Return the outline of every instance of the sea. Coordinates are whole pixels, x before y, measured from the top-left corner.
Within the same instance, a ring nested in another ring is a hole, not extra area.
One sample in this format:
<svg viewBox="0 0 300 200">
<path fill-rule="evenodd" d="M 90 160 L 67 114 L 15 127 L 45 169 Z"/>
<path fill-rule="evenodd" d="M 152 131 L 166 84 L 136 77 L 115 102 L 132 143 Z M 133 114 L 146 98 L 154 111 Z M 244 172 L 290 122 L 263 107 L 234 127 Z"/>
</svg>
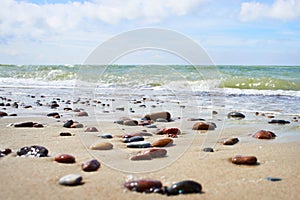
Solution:
<svg viewBox="0 0 300 200">
<path fill-rule="evenodd" d="M 0 67 L 0 95 L 4 96 L 8 94 L 14 96 L 21 100 L 23 96 L 33 95 L 37 96 L 66 97 L 74 99 L 82 97 L 93 99 L 105 99 L 110 98 L 131 100 L 141 98 L 155 98 L 162 101 L 168 101 L 186 106 L 192 105 L 200 109 L 224 109 L 237 111 L 256 112 L 270 112 L 284 114 L 300 115 L 300 66 L 256 66 L 236 65 L 204 66 L 182 65 L 109 65 L 105 66 L 89 65 L 8 65 L 2 64 Z"/>
</svg>

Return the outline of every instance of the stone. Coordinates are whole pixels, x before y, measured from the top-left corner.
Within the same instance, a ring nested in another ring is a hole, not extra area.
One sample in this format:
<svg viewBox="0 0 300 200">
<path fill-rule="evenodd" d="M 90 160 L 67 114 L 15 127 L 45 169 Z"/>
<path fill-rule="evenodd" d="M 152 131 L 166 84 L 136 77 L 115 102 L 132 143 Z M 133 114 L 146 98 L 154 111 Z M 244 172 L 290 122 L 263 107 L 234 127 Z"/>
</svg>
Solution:
<svg viewBox="0 0 300 200">
<path fill-rule="evenodd" d="M 162 147 L 171 146 L 173 144 L 173 140 L 170 138 L 164 138 L 157 140 L 151 143 L 151 146 L 156 147 Z"/>
<path fill-rule="evenodd" d="M 97 137 L 98 137 L 106 139 L 110 139 L 114 137 L 110 134 L 98 134 Z"/>
<path fill-rule="evenodd" d="M 202 151 L 207 152 L 214 152 L 214 149 L 210 147 L 205 147 L 207 148 L 203 148 Z"/>
<path fill-rule="evenodd" d="M 68 132 L 62 132 L 58 135 L 63 136 L 72 136 L 72 134 Z"/>
<path fill-rule="evenodd" d="M 84 111 L 83 111 L 76 113 L 77 118 L 78 117 L 81 117 L 88 116 L 88 113 Z"/>
<path fill-rule="evenodd" d="M 238 112 L 232 112 L 228 113 L 227 117 L 229 118 L 240 119 L 246 118 L 244 117 L 246 116 L 242 113 Z"/>
<path fill-rule="evenodd" d="M 144 141 L 144 138 L 141 136 L 132 136 L 134 137 L 124 138 L 123 141 L 125 143 L 127 143 L 140 141 Z"/>
<path fill-rule="evenodd" d="M 72 126 L 74 122 L 72 121 L 74 120 L 69 120 L 65 123 L 64 123 L 63 127 L 70 128 L 71 126 L 71 124 Z"/>
<path fill-rule="evenodd" d="M 165 157 L 167 153 L 167 150 L 158 148 L 150 148 L 152 149 L 148 149 L 141 152 L 138 154 L 149 154 L 152 158 L 156 158 Z"/>
<path fill-rule="evenodd" d="M 48 113 L 47 116 L 50 117 L 60 116 L 61 115 L 57 112 L 50 112 L 52 113 Z"/>
<path fill-rule="evenodd" d="M 145 126 L 148 128 L 157 128 L 157 126 L 153 124 L 150 124 Z"/>
<path fill-rule="evenodd" d="M 168 122 L 168 120 L 163 118 L 158 118 L 154 121 L 159 122 Z"/>
<path fill-rule="evenodd" d="M 15 127 L 33 127 L 34 123 L 32 122 L 21 122 L 23 123 L 18 123 L 13 126 Z"/>
<path fill-rule="evenodd" d="M 184 181 L 183 181 L 173 184 L 169 187 L 167 187 L 166 191 L 167 195 L 177 195 L 182 194 L 197 193 L 201 193 L 202 191 L 202 185 L 197 182 L 190 180 L 186 180 Z"/>
<path fill-rule="evenodd" d="M 35 123 L 33 125 L 34 128 L 43 128 L 45 126 L 43 124 Z"/>
<path fill-rule="evenodd" d="M 7 155 L 11 153 L 13 151 L 11 149 L 7 148 L 3 149 L 0 149 L 0 157 L 6 156 Z"/>
<path fill-rule="evenodd" d="M 124 186 L 125 187 L 130 190 L 132 191 L 149 193 L 154 192 L 157 190 L 161 190 L 162 186 L 162 183 L 160 181 L 156 180 L 137 180 L 135 181 L 130 181 L 125 183 Z"/>
<path fill-rule="evenodd" d="M 99 132 L 97 128 L 95 127 L 89 127 L 83 132 Z"/>
<path fill-rule="evenodd" d="M 92 159 L 92 160 L 87 161 L 83 163 L 82 164 L 81 166 L 82 170 L 87 172 L 96 171 L 100 168 L 101 164 L 96 159 Z"/>
<path fill-rule="evenodd" d="M 62 110 L 67 111 L 71 111 L 72 109 L 73 108 L 66 107 Z"/>
<path fill-rule="evenodd" d="M 8 114 L 6 112 L 0 111 L 0 117 L 8 116 Z"/>
<path fill-rule="evenodd" d="M 151 147 L 151 146 L 150 142 L 143 141 L 140 141 L 136 142 L 132 142 L 127 144 L 126 146 L 129 148 L 147 148 Z"/>
<path fill-rule="evenodd" d="M 57 162 L 62 163 L 75 163 L 76 161 L 75 162 L 75 157 L 69 154 L 60 154 L 62 155 L 58 155 L 53 159 Z"/>
<path fill-rule="evenodd" d="M 156 134 L 160 135 L 165 134 L 169 136 L 167 137 L 177 137 L 177 135 L 181 134 L 181 133 L 180 129 L 176 128 L 164 128 L 155 133 Z"/>
<path fill-rule="evenodd" d="M 254 156 L 243 156 L 239 155 L 234 157 L 233 157 L 231 161 L 232 161 L 232 163 L 239 165 L 256 165 L 257 163 L 257 158 Z"/>
<path fill-rule="evenodd" d="M 73 186 L 80 185 L 82 182 L 82 176 L 77 174 L 70 174 L 65 176 L 64 176 L 59 179 L 59 184 L 62 185 L 69 186 Z"/>
<path fill-rule="evenodd" d="M 268 122 L 270 124 L 290 124 L 290 122 L 285 120 L 276 120 L 274 119 Z"/>
<path fill-rule="evenodd" d="M 199 118 L 188 118 L 187 121 L 205 121 L 205 119 Z"/>
<path fill-rule="evenodd" d="M 53 102 L 50 106 L 51 109 L 55 109 L 55 108 L 59 107 L 59 104 L 55 102 Z"/>
<path fill-rule="evenodd" d="M 216 124 L 212 122 L 197 122 L 193 125 L 192 130 L 214 130 L 216 128 Z"/>
<path fill-rule="evenodd" d="M 33 145 L 28 147 L 28 146 L 20 148 L 17 152 L 18 157 L 19 156 L 26 157 L 47 157 L 48 153 L 48 149 L 45 148 L 45 147 L 37 145 Z"/>
<path fill-rule="evenodd" d="M 229 138 L 223 141 L 223 145 L 233 145 L 239 142 L 239 139 L 237 138 Z"/>
<path fill-rule="evenodd" d="M 137 126 L 138 125 L 138 121 L 134 120 L 125 120 L 124 122 L 123 120 L 123 125 L 130 126 Z"/>
<path fill-rule="evenodd" d="M 281 178 L 271 177 L 266 177 L 265 179 L 269 181 L 275 182 L 283 180 Z"/>
<path fill-rule="evenodd" d="M 84 127 L 83 124 L 79 123 L 74 123 L 69 127 L 72 128 L 83 128 Z"/>
<path fill-rule="evenodd" d="M 148 119 L 146 120 L 151 120 L 155 121 L 159 118 L 166 119 L 164 120 L 170 121 L 171 117 L 171 114 L 168 112 L 157 112 L 155 113 L 151 113 L 144 116 L 144 118 Z"/>
<path fill-rule="evenodd" d="M 129 159 L 134 161 L 143 160 L 151 160 L 152 158 L 153 157 L 149 154 L 138 154 L 133 156 Z"/>
<path fill-rule="evenodd" d="M 108 142 L 101 142 L 94 144 L 90 146 L 90 149 L 93 150 L 109 150 L 113 149 L 113 144 L 112 144 Z"/>
<path fill-rule="evenodd" d="M 261 139 L 274 139 L 276 136 L 273 132 L 264 130 L 260 130 L 256 132 L 253 136 L 254 138 Z"/>
</svg>

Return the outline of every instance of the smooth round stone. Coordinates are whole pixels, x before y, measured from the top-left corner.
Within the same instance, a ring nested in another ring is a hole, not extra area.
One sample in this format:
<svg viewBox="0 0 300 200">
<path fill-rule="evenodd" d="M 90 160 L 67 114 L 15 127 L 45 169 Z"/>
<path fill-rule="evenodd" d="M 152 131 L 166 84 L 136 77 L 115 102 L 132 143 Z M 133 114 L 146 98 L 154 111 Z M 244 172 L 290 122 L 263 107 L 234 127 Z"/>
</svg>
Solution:
<svg viewBox="0 0 300 200">
<path fill-rule="evenodd" d="M 62 163 L 75 163 L 75 157 L 71 155 L 67 154 L 62 154 L 57 156 L 53 159 L 57 162 Z"/>
<path fill-rule="evenodd" d="M 97 136 L 104 139 L 110 139 L 114 137 L 110 134 L 98 134 Z"/>
<path fill-rule="evenodd" d="M 141 136 L 132 136 L 134 137 L 124 138 L 123 141 L 125 143 L 127 143 L 140 141 L 144 141 L 144 138 Z"/>
<path fill-rule="evenodd" d="M 224 141 L 223 142 L 224 145 L 233 145 L 239 142 L 239 139 L 237 138 L 229 138 Z"/>
<path fill-rule="evenodd" d="M 37 145 L 32 145 L 34 146 L 24 147 L 23 147 L 17 151 L 17 155 L 19 156 L 30 157 L 46 157 L 48 154 L 48 149 L 45 148 L 45 147 Z"/>
<path fill-rule="evenodd" d="M 168 112 L 158 112 L 156 113 L 151 113 L 144 116 L 144 118 L 148 119 L 146 120 L 151 120 L 155 121 L 159 118 L 165 119 L 165 120 L 169 121 L 171 118 L 171 114 Z"/>
<path fill-rule="evenodd" d="M 173 140 L 170 138 L 164 138 L 160 139 L 151 143 L 152 146 L 155 147 L 162 147 L 171 146 L 173 144 Z"/>
<path fill-rule="evenodd" d="M 129 159 L 134 161 L 141 160 L 151 160 L 152 158 L 153 157 L 149 154 L 138 154 L 133 156 Z"/>
<path fill-rule="evenodd" d="M 281 181 L 282 179 L 281 178 L 271 177 L 266 177 L 265 179 L 269 181 L 276 182 L 277 181 Z"/>
<path fill-rule="evenodd" d="M 83 128 L 83 124 L 79 123 L 75 123 L 71 125 L 70 128 Z"/>
<path fill-rule="evenodd" d="M 150 142 L 143 141 L 140 141 L 136 142 L 132 142 L 127 144 L 126 146 L 129 148 L 146 148 L 151 147 L 151 146 Z"/>
<path fill-rule="evenodd" d="M 274 119 L 268 122 L 270 124 L 290 124 L 290 122 L 285 120 L 276 120 Z"/>
<path fill-rule="evenodd" d="M 193 125 L 192 130 L 214 130 L 216 128 L 216 124 L 212 122 L 197 122 Z"/>
<path fill-rule="evenodd" d="M 168 122 L 168 120 L 163 118 L 158 118 L 154 121 L 159 122 Z"/>
<path fill-rule="evenodd" d="M 214 152 L 214 149 L 210 147 L 207 147 L 202 149 L 204 152 Z"/>
<path fill-rule="evenodd" d="M 232 163 L 239 165 L 256 165 L 257 163 L 257 158 L 254 156 L 241 156 L 239 155 L 232 158 Z"/>
<path fill-rule="evenodd" d="M 101 142 L 94 144 L 90 146 L 90 149 L 93 150 L 109 150 L 113 149 L 113 144 L 112 144 L 108 142 Z"/>
<path fill-rule="evenodd" d="M 13 151 L 11 149 L 7 148 L 3 149 L 0 149 L 0 156 L 5 156 L 11 153 Z"/>
<path fill-rule="evenodd" d="M 125 120 L 123 123 L 123 125 L 130 126 L 137 126 L 138 125 L 138 121 L 134 120 Z"/>
<path fill-rule="evenodd" d="M 155 133 L 159 135 L 165 134 L 169 136 L 170 137 L 177 137 L 177 135 L 181 134 L 181 133 L 180 129 L 176 128 L 164 128 L 162 129 Z"/>
<path fill-rule="evenodd" d="M 83 171 L 89 172 L 93 171 L 97 171 L 100 167 L 101 165 L 97 160 L 93 159 L 88 161 L 87 161 L 83 163 L 82 164 L 81 166 Z"/>
<path fill-rule="evenodd" d="M 34 123 L 32 122 L 21 122 L 23 123 L 18 123 L 13 126 L 15 127 L 33 127 Z"/>
<path fill-rule="evenodd" d="M 253 136 L 254 138 L 261 139 L 274 139 L 276 136 L 273 132 L 264 130 L 260 130 L 256 132 Z"/>
<path fill-rule="evenodd" d="M 246 118 L 244 117 L 246 116 L 242 113 L 238 112 L 232 112 L 228 113 L 227 117 L 229 118 L 240 119 Z"/>
<path fill-rule="evenodd" d="M 156 158 L 165 157 L 167 153 L 167 150 L 158 148 L 151 148 L 153 149 L 148 149 L 141 152 L 138 154 L 147 154 L 145 155 L 149 154 L 152 158 Z"/>
<path fill-rule="evenodd" d="M 130 181 L 125 183 L 124 186 L 125 187 L 130 190 L 133 191 L 139 192 L 143 192 L 148 193 L 153 192 L 158 189 L 161 189 L 162 187 L 162 183 L 160 181 L 156 180 L 137 180 L 135 181 Z"/>
<path fill-rule="evenodd" d="M 58 115 L 59 117 L 59 113 L 57 112 L 51 112 L 53 113 L 48 113 L 47 116 L 49 117 L 53 117 Z"/>
<path fill-rule="evenodd" d="M 82 176 L 77 174 L 71 174 L 64 176 L 59 179 L 59 184 L 67 186 L 73 186 L 80 185 L 82 181 Z"/>
<path fill-rule="evenodd" d="M 68 132 L 62 132 L 58 135 L 63 136 L 72 136 L 72 134 Z"/>
<path fill-rule="evenodd" d="M 83 111 L 76 113 L 77 118 L 78 117 L 81 117 L 88 116 L 88 113 L 84 111 Z"/>
<path fill-rule="evenodd" d="M 0 111 L 0 117 L 8 116 L 8 114 L 6 112 Z"/>
<path fill-rule="evenodd" d="M 43 124 L 35 123 L 34 123 L 33 127 L 36 128 L 43 128 L 45 126 Z"/>
<path fill-rule="evenodd" d="M 182 194 L 197 193 L 201 193 L 202 189 L 202 185 L 196 182 L 191 180 L 185 180 L 171 185 L 171 186 L 166 188 L 167 195 L 175 195 Z"/>
<path fill-rule="evenodd" d="M 69 120 L 65 123 L 64 123 L 63 127 L 68 128 L 72 127 L 70 126 L 73 125 L 74 121 L 73 123 L 73 120 Z"/>
<path fill-rule="evenodd" d="M 83 132 L 99 132 L 97 128 L 95 127 L 89 127 Z"/>
</svg>

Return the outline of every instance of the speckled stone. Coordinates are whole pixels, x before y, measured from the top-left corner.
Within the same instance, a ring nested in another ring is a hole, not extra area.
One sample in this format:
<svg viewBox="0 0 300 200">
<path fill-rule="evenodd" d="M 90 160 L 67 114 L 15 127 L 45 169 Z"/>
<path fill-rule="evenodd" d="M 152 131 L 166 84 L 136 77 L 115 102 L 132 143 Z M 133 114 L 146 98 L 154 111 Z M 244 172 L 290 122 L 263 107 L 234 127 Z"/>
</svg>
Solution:
<svg viewBox="0 0 300 200">
<path fill-rule="evenodd" d="M 113 144 L 112 144 L 108 142 L 101 142 L 94 144 L 90 146 L 90 149 L 93 150 L 109 150 L 113 149 Z"/>
<path fill-rule="evenodd" d="M 171 114 L 168 112 L 159 112 L 155 113 L 151 113 L 144 116 L 145 119 L 150 120 L 156 121 L 158 118 L 166 119 L 168 122 L 171 118 Z"/>
<path fill-rule="evenodd" d="M 45 148 L 45 147 L 37 145 L 32 145 L 34 146 L 29 146 L 28 148 L 28 146 L 20 148 L 17 152 L 18 157 L 19 156 L 26 157 L 44 157 L 48 156 L 48 149 Z"/>
<path fill-rule="evenodd" d="M 73 186 L 80 185 L 82 182 L 82 176 L 77 174 L 70 174 L 65 176 L 64 176 L 59 179 L 59 184 L 62 185 L 69 186 Z"/>
<path fill-rule="evenodd" d="M 104 139 L 110 139 L 114 137 L 110 134 L 106 133 L 102 134 L 99 134 L 96 136 Z"/>
</svg>

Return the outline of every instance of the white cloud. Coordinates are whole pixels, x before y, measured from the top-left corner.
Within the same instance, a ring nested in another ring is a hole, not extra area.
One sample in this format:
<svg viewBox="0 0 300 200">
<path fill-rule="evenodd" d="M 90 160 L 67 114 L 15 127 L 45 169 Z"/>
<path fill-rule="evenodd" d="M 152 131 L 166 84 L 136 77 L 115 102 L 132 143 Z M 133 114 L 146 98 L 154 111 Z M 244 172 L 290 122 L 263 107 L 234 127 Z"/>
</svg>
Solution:
<svg viewBox="0 0 300 200">
<path fill-rule="evenodd" d="M 267 4 L 256 2 L 246 2 L 242 3 L 240 13 L 240 19 L 243 21 L 249 21 L 263 19 L 278 19 L 284 21 L 289 21 L 296 20 L 300 18 L 300 1 L 298 0 L 276 0 L 271 4 Z"/>
</svg>

